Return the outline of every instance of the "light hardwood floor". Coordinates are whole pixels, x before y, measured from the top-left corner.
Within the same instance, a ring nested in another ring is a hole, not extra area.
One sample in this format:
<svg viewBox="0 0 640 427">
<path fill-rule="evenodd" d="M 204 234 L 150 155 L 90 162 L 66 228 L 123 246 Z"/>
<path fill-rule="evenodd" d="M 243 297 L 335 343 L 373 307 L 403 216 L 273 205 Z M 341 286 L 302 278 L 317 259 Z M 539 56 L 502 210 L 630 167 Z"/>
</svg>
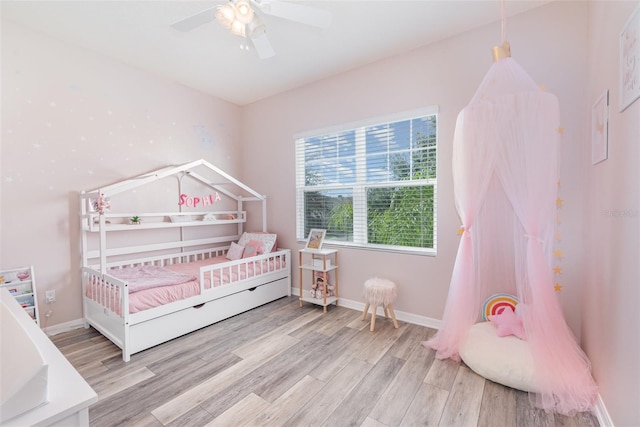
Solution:
<svg viewBox="0 0 640 427">
<path fill-rule="evenodd" d="M 435 330 L 401 322 L 399 330 L 394 329 L 390 319 L 377 318 L 375 333 L 369 332 L 367 321 L 362 321 L 360 312 L 332 305 L 325 315 L 320 307 L 307 304 L 300 308 L 296 297 L 284 298 L 132 356 L 130 363 L 123 363 L 119 349 L 91 328 L 72 331 L 50 337 L 99 395 L 99 401 L 89 408 L 91 426 L 362 426 L 366 427 L 407 426 L 597 426 L 598 422 L 591 413 L 581 413 L 572 418 L 546 413 L 531 406 L 527 394 L 497 384 L 480 377 L 463 364 L 435 359 L 433 351 L 422 347 L 421 342 L 434 334 Z"/>
</svg>

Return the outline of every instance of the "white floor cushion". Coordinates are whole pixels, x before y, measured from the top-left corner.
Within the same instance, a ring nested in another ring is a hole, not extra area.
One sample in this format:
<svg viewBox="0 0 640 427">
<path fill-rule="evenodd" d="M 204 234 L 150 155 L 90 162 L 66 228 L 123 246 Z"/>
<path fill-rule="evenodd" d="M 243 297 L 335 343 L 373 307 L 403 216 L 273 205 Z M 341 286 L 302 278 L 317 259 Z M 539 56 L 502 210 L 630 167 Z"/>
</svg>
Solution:
<svg viewBox="0 0 640 427">
<path fill-rule="evenodd" d="M 496 327 L 489 322 L 482 322 L 472 326 L 466 341 L 460 348 L 460 356 L 466 365 L 478 374 L 490 380 L 512 388 L 527 391 L 537 391 L 535 385 L 533 359 L 526 342 L 514 336 L 497 337 Z"/>
</svg>

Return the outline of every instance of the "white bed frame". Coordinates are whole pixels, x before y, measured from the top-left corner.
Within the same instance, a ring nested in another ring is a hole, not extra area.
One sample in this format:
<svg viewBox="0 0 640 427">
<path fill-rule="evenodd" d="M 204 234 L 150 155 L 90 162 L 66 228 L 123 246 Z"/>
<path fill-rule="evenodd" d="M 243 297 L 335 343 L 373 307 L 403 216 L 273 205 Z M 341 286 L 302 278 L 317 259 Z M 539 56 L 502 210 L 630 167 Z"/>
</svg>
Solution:
<svg viewBox="0 0 640 427">
<path fill-rule="evenodd" d="M 277 299 L 291 295 L 291 258 L 289 249 L 275 249 L 269 253 L 219 264 L 211 264 L 200 269 L 201 294 L 186 299 L 130 314 L 128 284 L 108 274 L 108 268 L 147 265 L 162 266 L 205 259 L 223 255 L 227 252 L 230 242 L 238 240 L 247 219 L 242 202 L 253 201 L 262 203 L 262 230 L 266 232 L 266 198 L 204 160 L 169 167 L 92 191 L 81 193 L 82 245 L 82 295 L 85 327 L 92 326 L 122 349 L 123 360 L 129 362 L 131 355 Z M 237 202 L 237 210 L 231 211 L 144 213 L 136 214 L 144 219 L 142 225 L 131 225 L 121 222 L 133 214 L 125 213 L 100 213 L 93 210 L 93 202 L 101 193 L 105 198 L 175 174 L 180 181 L 187 176 Z M 110 232 L 137 233 L 142 229 L 180 228 L 180 238 L 175 241 L 116 247 L 106 243 Z M 224 269 L 249 268 L 251 263 L 270 266 L 266 272 L 208 289 L 204 288 L 204 275 L 222 275 Z M 205 227 L 209 231 L 216 226 L 237 224 L 237 234 L 223 235 L 183 241 L 182 227 Z M 238 195 L 231 192 L 218 181 L 214 182 L 194 172 L 195 168 L 204 168 L 222 178 L 225 184 L 233 184 L 249 196 Z M 205 220 L 193 218 L 210 214 L 234 215 L 232 219 Z M 119 298 L 108 297 L 97 283 L 108 285 Z M 169 221 L 167 217 L 187 215 L 191 221 Z M 92 246 L 91 241 L 98 236 L 98 249 Z M 88 286 L 93 286 L 91 298 L 86 296 Z"/>
</svg>

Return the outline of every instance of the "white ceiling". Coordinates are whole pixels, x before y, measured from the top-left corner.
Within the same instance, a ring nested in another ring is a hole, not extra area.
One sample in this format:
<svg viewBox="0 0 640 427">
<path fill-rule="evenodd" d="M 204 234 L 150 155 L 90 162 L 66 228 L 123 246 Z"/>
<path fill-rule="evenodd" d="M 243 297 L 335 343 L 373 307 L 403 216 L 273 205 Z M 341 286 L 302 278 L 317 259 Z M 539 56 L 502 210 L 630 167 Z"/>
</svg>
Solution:
<svg viewBox="0 0 640 427">
<path fill-rule="evenodd" d="M 233 35 L 215 21 L 187 33 L 176 32 L 170 25 L 205 9 L 224 4 L 226 0 L 194 1 L 190 0 L 100 1 L 47 1 L 1 0 L 2 19 L 9 20 L 71 44 L 80 46 L 239 105 L 243 105 L 388 57 L 449 37 L 492 22 L 496 22 L 496 45 L 500 40 L 500 0 L 463 0 L 303 1 L 299 3 L 324 9 L 332 13 L 332 26 L 323 30 L 271 16 L 261 15 L 276 55 L 268 59 L 259 59 L 255 51 L 240 50 L 240 44 L 245 40 Z M 505 8 L 508 17 L 547 3 L 552 0 L 506 0 Z"/>
</svg>

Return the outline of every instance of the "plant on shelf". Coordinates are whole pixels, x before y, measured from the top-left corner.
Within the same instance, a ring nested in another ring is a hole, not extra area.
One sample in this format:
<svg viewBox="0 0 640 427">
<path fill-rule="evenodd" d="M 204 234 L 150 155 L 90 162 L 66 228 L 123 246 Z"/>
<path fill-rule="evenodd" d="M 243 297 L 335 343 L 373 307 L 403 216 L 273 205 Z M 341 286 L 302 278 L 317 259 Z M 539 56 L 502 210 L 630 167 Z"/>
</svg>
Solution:
<svg viewBox="0 0 640 427">
<path fill-rule="evenodd" d="M 130 223 L 135 225 L 139 225 L 141 223 L 142 219 L 139 216 L 135 215 L 137 216 L 132 216 L 130 219 Z"/>
</svg>

